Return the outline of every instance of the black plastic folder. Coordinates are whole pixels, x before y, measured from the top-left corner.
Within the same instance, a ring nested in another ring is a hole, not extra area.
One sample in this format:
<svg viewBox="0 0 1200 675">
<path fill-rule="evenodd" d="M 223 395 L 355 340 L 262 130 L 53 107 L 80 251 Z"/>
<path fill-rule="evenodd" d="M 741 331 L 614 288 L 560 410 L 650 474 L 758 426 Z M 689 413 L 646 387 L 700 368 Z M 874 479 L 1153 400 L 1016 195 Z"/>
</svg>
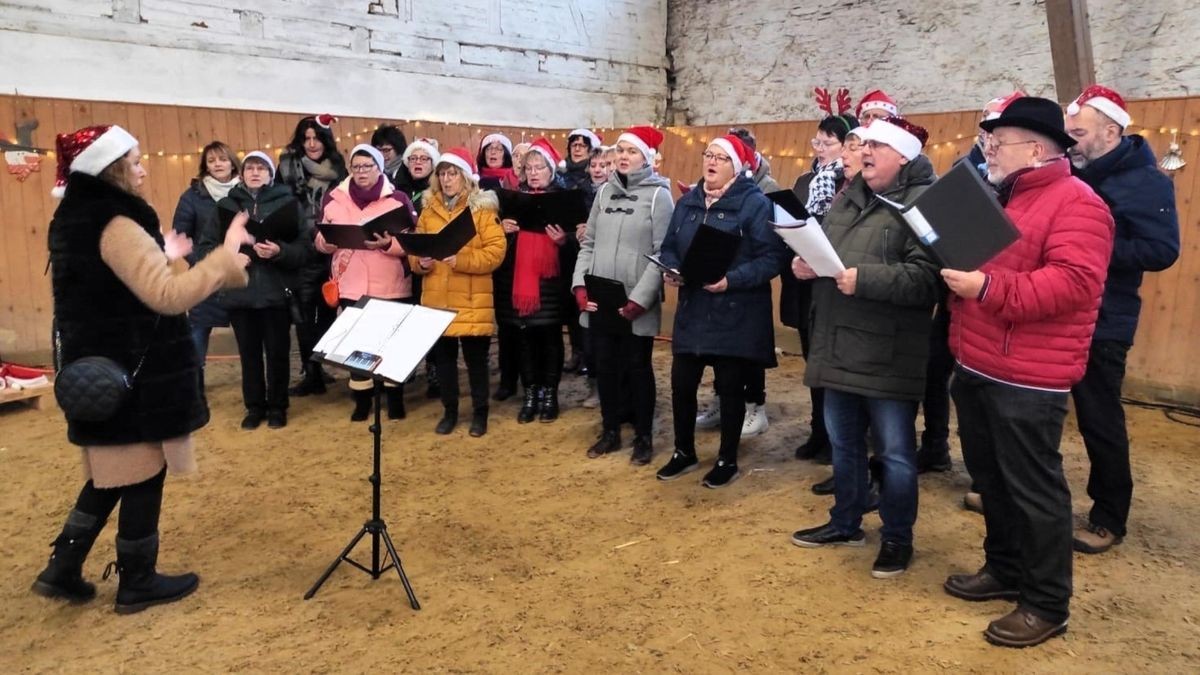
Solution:
<svg viewBox="0 0 1200 675">
<path fill-rule="evenodd" d="M 881 198 L 888 205 L 900 214 L 921 246 L 943 267 L 956 270 L 973 271 L 990 260 L 1019 238 L 1020 234 L 999 203 L 993 191 L 969 162 L 961 162 L 939 179 L 910 205 L 904 205 Z"/>
<path fill-rule="evenodd" d="M 589 330 L 596 330 L 609 334 L 632 334 L 632 323 L 620 316 L 619 311 L 629 301 L 624 286 L 620 281 L 585 273 L 584 282 L 588 299 L 597 304 L 598 310 L 589 314 Z"/>
<path fill-rule="evenodd" d="M 381 235 L 386 233 L 394 236 L 412 228 L 414 224 L 411 213 L 402 205 L 360 225 L 332 223 L 322 223 L 317 226 L 327 243 L 344 249 L 366 249 L 366 242 L 370 240 L 377 234 Z"/>
<path fill-rule="evenodd" d="M 260 221 L 251 218 L 246 225 L 246 229 L 257 241 L 290 242 L 297 238 L 299 231 L 299 212 L 295 204 L 288 204 L 279 208 Z M 217 210 L 222 237 L 227 230 L 237 212 L 222 207 Z"/>
<path fill-rule="evenodd" d="M 406 254 L 421 257 L 426 257 L 441 260 L 457 254 L 476 234 L 476 227 L 470 209 L 466 208 L 438 233 L 402 233 L 396 235 Z"/>
<path fill-rule="evenodd" d="M 705 285 L 717 282 L 725 276 L 740 247 L 741 239 L 739 235 L 723 231 L 708 225 L 701 224 L 698 228 L 682 261 L 678 275 L 685 285 Z M 667 273 L 674 273 L 657 256 L 645 255 L 644 257 Z"/>
<path fill-rule="evenodd" d="M 796 221 L 805 221 L 809 216 L 805 205 L 793 191 L 788 189 L 766 193 L 765 196 L 774 204 L 782 209 Z"/>
<path fill-rule="evenodd" d="M 568 190 L 540 193 L 525 193 L 501 189 L 496 191 L 500 204 L 500 210 L 503 218 L 516 220 L 520 229 L 544 233 L 547 225 L 554 224 L 572 232 L 577 224 L 587 222 L 589 213 L 582 190 Z"/>
</svg>

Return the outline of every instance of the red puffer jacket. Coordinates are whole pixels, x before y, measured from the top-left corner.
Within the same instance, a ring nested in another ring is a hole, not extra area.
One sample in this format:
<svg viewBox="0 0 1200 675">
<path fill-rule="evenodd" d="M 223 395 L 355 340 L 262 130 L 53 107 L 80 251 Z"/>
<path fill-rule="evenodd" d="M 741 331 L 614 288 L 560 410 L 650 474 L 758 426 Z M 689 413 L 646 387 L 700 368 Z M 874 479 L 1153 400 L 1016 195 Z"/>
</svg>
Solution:
<svg viewBox="0 0 1200 675">
<path fill-rule="evenodd" d="M 1024 387 L 1066 391 L 1083 377 L 1112 249 L 1114 223 L 1107 205 L 1085 183 L 1071 175 L 1069 162 L 1065 159 L 1019 174 L 1010 186 L 1011 191 L 1005 209 L 1020 232 L 1020 239 L 980 269 L 989 276 L 980 300 L 955 298 L 951 307 L 950 346 L 957 360 L 964 367 L 989 378 Z"/>
</svg>

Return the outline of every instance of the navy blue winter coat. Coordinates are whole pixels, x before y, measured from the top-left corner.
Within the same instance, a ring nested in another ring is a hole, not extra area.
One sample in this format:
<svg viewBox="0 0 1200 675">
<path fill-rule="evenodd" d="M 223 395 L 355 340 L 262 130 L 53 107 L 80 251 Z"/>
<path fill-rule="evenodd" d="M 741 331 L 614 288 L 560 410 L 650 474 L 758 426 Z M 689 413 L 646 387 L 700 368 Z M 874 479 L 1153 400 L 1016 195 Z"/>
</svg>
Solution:
<svg viewBox="0 0 1200 675">
<path fill-rule="evenodd" d="M 173 216 L 173 229 L 191 238 L 193 242 L 193 252 L 186 257 L 189 264 L 194 265 L 201 257 L 199 253 L 201 235 L 209 228 L 216 230 L 217 216 L 217 204 L 199 179 L 195 179 L 181 196 Z M 188 318 L 191 325 L 207 327 L 223 327 L 229 325 L 228 315 L 214 294 L 188 311 Z"/>
<path fill-rule="evenodd" d="M 770 281 L 790 263 L 791 254 L 768 222 L 773 212 L 770 202 L 750 178 L 741 175 L 710 209 L 705 207 L 704 190 L 697 188 L 686 193 L 677 204 L 659 256 L 667 266 L 678 269 L 700 225 L 705 224 L 743 237 L 727 275 L 728 289 L 722 293 L 713 293 L 689 284 L 679 289 L 673 332 L 673 353 L 745 358 L 767 367 L 776 366 Z"/>
<path fill-rule="evenodd" d="M 1145 271 L 1161 271 L 1171 266 L 1179 258 L 1180 236 L 1173 182 L 1158 169 L 1155 155 L 1140 135 L 1125 136 L 1116 148 L 1077 172 L 1101 197 L 1109 206 L 1115 222 L 1114 246 L 1094 336 L 1095 341 L 1110 340 L 1132 345 L 1138 322 L 1141 300 L 1138 292 Z"/>
</svg>

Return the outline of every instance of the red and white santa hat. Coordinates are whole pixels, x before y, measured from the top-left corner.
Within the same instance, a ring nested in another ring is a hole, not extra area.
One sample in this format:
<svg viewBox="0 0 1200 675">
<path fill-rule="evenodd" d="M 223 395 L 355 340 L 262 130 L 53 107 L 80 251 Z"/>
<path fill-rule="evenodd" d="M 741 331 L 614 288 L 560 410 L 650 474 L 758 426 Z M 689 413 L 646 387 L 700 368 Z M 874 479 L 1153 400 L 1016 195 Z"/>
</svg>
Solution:
<svg viewBox="0 0 1200 675">
<path fill-rule="evenodd" d="M 411 154 L 417 150 L 422 150 L 430 156 L 434 165 L 438 163 L 440 155 L 438 148 L 438 142 L 434 139 L 421 137 L 413 140 L 405 149 L 402 155 L 402 161 L 407 162 Z"/>
<path fill-rule="evenodd" d="M 624 141 L 638 148 L 646 158 L 647 162 L 651 161 L 664 139 L 664 135 L 654 127 L 648 126 L 634 126 L 623 132 L 618 138 L 618 142 Z"/>
<path fill-rule="evenodd" d="M 51 194 L 59 199 L 64 195 L 69 174 L 75 172 L 97 176 L 106 168 L 138 145 L 138 140 L 121 127 L 114 125 L 87 126 L 71 133 L 58 134 L 56 138 L 57 170 L 56 182 Z"/>
<path fill-rule="evenodd" d="M 864 111 L 875 109 L 881 109 L 885 111 L 890 115 L 899 115 L 898 107 L 895 101 L 883 91 L 878 89 L 868 92 L 861 100 L 856 109 L 856 117 L 861 118 Z"/>
<path fill-rule="evenodd" d="M 858 134 L 862 141 L 874 141 L 888 145 L 910 161 L 914 160 L 921 152 L 928 139 L 928 134 L 925 129 L 898 116 L 890 116 L 884 119 L 874 121 L 870 126 L 859 129 Z"/>
<path fill-rule="evenodd" d="M 513 148 L 512 140 L 502 133 L 492 133 L 485 136 L 480 143 L 480 152 L 493 143 L 500 143 L 507 151 L 511 155 Z"/>
<path fill-rule="evenodd" d="M 1101 85 L 1092 85 L 1087 88 L 1071 103 L 1067 107 L 1067 114 L 1071 116 L 1079 114 L 1083 105 L 1091 106 L 1107 116 L 1123 128 L 1129 125 L 1131 121 L 1131 117 L 1128 112 L 1126 103 L 1121 95 L 1114 90 Z"/>
<path fill-rule="evenodd" d="M 562 158 L 546 137 L 540 137 L 531 143 L 529 151 L 538 153 L 545 158 L 552 171 L 557 167 Z"/>
<path fill-rule="evenodd" d="M 752 175 L 752 169 L 755 151 L 751 150 L 741 139 L 734 135 L 730 134 L 712 140 L 710 146 L 715 145 L 725 151 L 732 161 L 735 174 L 745 172 L 747 176 Z"/>
<path fill-rule="evenodd" d="M 1026 96 L 1026 94 L 1019 89 L 1006 96 L 998 97 L 991 100 L 984 106 L 985 116 L 985 121 L 991 120 L 999 118 L 1002 112 L 1015 100 Z M 989 112 L 988 108 L 995 108 Z"/>
<path fill-rule="evenodd" d="M 459 169 L 468 178 L 477 184 L 480 178 L 475 163 L 468 150 L 464 147 L 455 147 L 448 150 L 441 154 L 437 164 L 449 164 Z"/>
</svg>

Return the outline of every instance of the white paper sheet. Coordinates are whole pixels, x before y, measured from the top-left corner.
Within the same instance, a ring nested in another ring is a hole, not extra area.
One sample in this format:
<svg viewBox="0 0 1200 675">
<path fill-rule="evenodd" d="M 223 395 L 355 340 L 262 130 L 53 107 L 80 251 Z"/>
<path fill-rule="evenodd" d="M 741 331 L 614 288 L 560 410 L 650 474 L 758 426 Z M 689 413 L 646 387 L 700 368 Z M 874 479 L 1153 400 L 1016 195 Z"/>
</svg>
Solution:
<svg viewBox="0 0 1200 675">
<path fill-rule="evenodd" d="M 355 351 L 381 357 L 372 372 L 390 381 L 399 382 L 406 380 L 454 319 L 455 312 L 389 301 L 370 299 L 363 308 L 351 307 L 344 309 L 332 326 L 318 342 L 314 351 L 325 355 L 325 361 L 336 364 L 344 364 Z"/>
<path fill-rule="evenodd" d="M 799 222 L 789 218 L 785 221 L 772 223 L 776 232 L 795 253 L 811 266 L 818 276 L 833 277 L 846 269 L 818 222 L 810 216 L 806 222 Z"/>
</svg>

